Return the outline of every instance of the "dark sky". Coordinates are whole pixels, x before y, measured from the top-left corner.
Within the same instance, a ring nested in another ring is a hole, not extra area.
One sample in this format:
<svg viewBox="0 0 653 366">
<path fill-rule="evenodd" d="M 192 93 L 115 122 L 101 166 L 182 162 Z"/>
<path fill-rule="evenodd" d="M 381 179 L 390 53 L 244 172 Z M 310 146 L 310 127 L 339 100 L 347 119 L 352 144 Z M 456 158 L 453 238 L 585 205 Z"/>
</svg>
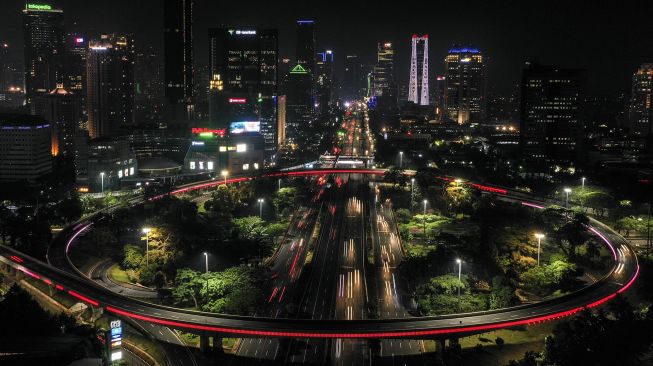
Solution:
<svg viewBox="0 0 653 366">
<path fill-rule="evenodd" d="M 220 24 L 261 26 L 280 29 L 281 54 L 292 56 L 294 47 L 294 20 L 301 18 L 317 20 L 317 47 L 333 49 L 338 57 L 353 51 L 364 59 L 373 60 L 377 41 L 390 40 L 396 45 L 398 53 L 397 77 L 407 79 L 408 72 L 410 35 L 429 33 L 431 68 L 433 74 L 441 73 L 444 54 L 453 43 L 472 44 L 482 49 L 487 56 L 490 89 L 506 94 L 518 80 L 523 63 L 528 60 L 587 69 L 590 93 L 614 95 L 629 89 L 631 75 L 639 63 L 653 61 L 653 1 L 524 1 L 387 1 L 310 1 L 196 0 L 195 48 L 199 62 L 206 61 L 206 28 Z M 158 0 L 42 0 L 64 9 L 69 28 L 75 21 L 80 30 L 94 32 L 135 32 L 137 41 L 162 48 L 162 1 Z M 0 15 L 0 40 L 12 44 L 17 57 L 21 57 L 22 28 L 20 11 L 25 3 L 19 0 L 2 0 Z"/>
</svg>

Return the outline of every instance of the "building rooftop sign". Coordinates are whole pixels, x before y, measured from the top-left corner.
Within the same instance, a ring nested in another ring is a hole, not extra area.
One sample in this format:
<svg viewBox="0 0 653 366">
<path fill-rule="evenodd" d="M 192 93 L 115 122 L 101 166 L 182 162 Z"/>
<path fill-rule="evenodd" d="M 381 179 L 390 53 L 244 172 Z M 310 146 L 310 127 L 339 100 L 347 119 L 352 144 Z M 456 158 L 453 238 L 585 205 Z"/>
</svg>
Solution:
<svg viewBox="0 0 653 366">
<path fill-rule="evenodd" d="M 41 4 L 27 3 L 26 6 L 26 10 L 46 11 L 53 10 L 51 5 L 45 4 Z"/>
<path fill-rule="evenodd" d="M 298 64 L 289 72 L 292 74 L 308 74 L 308 71 L 300 65 Z"/>
</svg>

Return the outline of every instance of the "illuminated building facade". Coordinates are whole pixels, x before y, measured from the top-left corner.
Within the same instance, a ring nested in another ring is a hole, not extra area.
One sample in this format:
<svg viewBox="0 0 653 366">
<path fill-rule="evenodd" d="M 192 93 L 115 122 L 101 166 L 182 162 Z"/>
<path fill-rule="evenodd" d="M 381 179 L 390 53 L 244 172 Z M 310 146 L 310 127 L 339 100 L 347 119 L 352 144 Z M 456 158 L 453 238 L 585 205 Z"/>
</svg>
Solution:
<svg viewBox="0 0 653 366">
<path fill-rule="evenodd" d="M 391 42 L 379 42 L 377 45 L 377 60 L 373 70 L 372 79 L 372 87 L 371 96 L 375 97 L 377 107 L 381 109 L 394 109 L 397 105 L 397 89 L 394 77 L 394 50 Z"/>
<path fill-rule="evenodd" d="M 553 66 L 546 66 L 530 63 L 523 72 L 521 84 L 520 141 L 520 147 L 525 160 L 571 165 L 576 160 L 579 150 L 583 131 L 582 108 L 584 81 L 584 72 L 574 69 L 564 69 Z"/>
<path fill-rule="evenodd" d="M 166 106 L 168 121 L 173 123 L 191 121 L 194 116 L 194 88 L 193 39 L 193 22 L 194 0 L 164 0 L 164 77 Z"/>
<path fill-rule="evenodd" d="M 88 40 L 83 35 L 75 33 L 70 33 L 66 35 L 66 49 L 65 78 L 63 82 L 63 86 L 65 90 L 73 94 L 78 104 L 79 117 L 78 124 L 79 128 L 85 128 L 86 117 L 86 61 L 88 49 Z"/>
<path fill-rule="evenodd" d="M 632 84 L 631 104 L 629 110 L 629 125 L 631 135 L 643 137 L 653 134 L 653 64 L 647 63 L 641 65 L 633 75 Z"/>
<path fill-rule="evenodd" d="M 100 40 L 90 40 L 87 61 L 87 98 L 88 130 L 91 138 L 96 138 L 116 135 L 120 127 L 134 125 L 134 51 L 132 39 L 124 36 L 110 35 L 102 35 Z"/>
<path fill-rule="evenodd" d="M 258 120 L 262 123 L 260 133 L 264 136 L 267 151 L 272 152 L 276 150 L 277 142 L 277 102 L 278 72 L 278 31 L 274 29 L 258 29 L 247 27 L 209 28 L 209 62 L 211 78 L 210 85 L 210 120 L 215 128 L 227 128 L 231 122 Z"/>
<path fill-rule="evenodd" d="M 38 178 L 52 171 L 51 136 L 50 124 L 44 119 L 38 116 L 0 114 L 0 181 L 7 182 L 15 182 L 24 181 L 33 182 Z"/>
<path fill-rule="evenodd" d="M 63 11 L 46 4 L 26 3 L 23 13 L 25 80 L 26 103 L 30 104 L 37 95 L 45 94 L 56 87 L 57 82 L 62 82 L 64 78 L 64 52 L 65 48 L 64 21 Z"/>
<path fill-rule="evenodd" d="M 420 105 L 429 105 L 429 81 L 428 74 L 429 70 L 428 51 L 428 35 L 419 36 L 413 34 L 412 39 L 411 63 L 408 96 L 408 101 Z"/>
<path fill-rule="evenodd" d="M 289 72 L 286 88 L 286 129 L 285 136 L 287 145 L 300 144 L 302 135 L 308 133 L 312 126 L 313 106 L 311 91 L 311 75 L 302 65 L 298 64 Z"/>
<path fill-rule="evenodd" d="M 444 101 L 447 118 L 461 124 L 473 122 L 479 123 L 484 121 L 485 116 L 486 72 L 483 54 L 478 48 L 455 46 L 449 52 L 445 58 L 445 80 Z"/>
<path fill-rule="evenodd" d="M 317 113 L 322 114 L 328 113 L 334 99 L 334 92 L 333 88 L 334 78 L 334 54 L 332 50 L 326 50 L 317 54 L 315 77 L 315 85 L 316 97 L 315 101 Z"/>
<path fill-rule="evenodd" d="M 79 99 L 77 95 L 65 89 L 63 84 L 59 84 L 57 87 L 48 93 L 35 99 L 33 103 L 37 114 L 43 117 L 50 123 L 52 136 L 51 141 L 51 151 L 53 156 L 64 156 L 72 159 L 75 155 L 75 135 L 79 127 L 78 123 L 80 119 L 80 108 Z"/>
</svg>

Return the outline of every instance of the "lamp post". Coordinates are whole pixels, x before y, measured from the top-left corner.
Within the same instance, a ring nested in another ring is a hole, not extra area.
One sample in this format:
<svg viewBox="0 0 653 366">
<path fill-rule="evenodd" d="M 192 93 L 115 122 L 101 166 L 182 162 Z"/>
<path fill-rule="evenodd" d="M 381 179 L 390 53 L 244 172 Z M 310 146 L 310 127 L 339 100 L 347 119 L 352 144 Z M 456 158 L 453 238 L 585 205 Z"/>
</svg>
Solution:
<svg viewBox="0 0 653 366">
<path fill-rule="evenodd" d="M 103 196 L 104 194 L 104 178 L 105 172 L 100 172 L 101 180 L 101 192 Z"/>
<path fill-rule="evenodd" d="M 461 280 L 461 276 L 462 260 L 458 258 L 457 260 L 456 258 L 456 262 L 458 265 L 458 277 L 460 284 L 459 282 L 458 291 L 458 296 L 460 296 Z"/>
<path fill-rule="evenodd" d="M 264 200 L 263 198 L 259 198 L 257 201 L 259 204 L 259 217 L 262 218 L 262 207 Z"/>
<path fill-rule="evenodd" d="M 205 257 L 205 273 L 209 274 L 208 273 L 208 253 L 206 252 L 203 253 Z"/>
<path fill-rule="evenodd" d="M 585 183 L 586 177 L 582 177 L 581 180 L 581 208 L 584 208 L 584 199 L 585 187 Z"/>
<path fill-rule="evenodd" d="M 400 161 L 400 168 L 403 168 L 403 151 L 399 151 Z"/>
<path fill-rule="evenodd" d="M 541 239 L 545 237 L 545 235 L 540 233 L 536 233 L 535 236 L 536 237 L 538 241 L 537 258 L 537 264 L 539 267 L 540 263 L 540 259 L 541 245 Z"/>
<path fill-rule="evenodd" d="M 570 194 L 572 190 L 569 188 L 564 188 L 564 192 L 566 193 L 566 202 L 565 207 L 568 208 L 569 204 L 569 194 Z"/>
<path fill-rule="evenodd" d="M 228 174 L 229 174 L 227 170 L 223 170 L 222 169 L 221 174 L 224 178 L 224 184 L 226 187 L 227 182 L 227 178 Z"/>
<path fill-rule="evenodd" d="M 423 201 L 423 242 L 425 246 L 426 244 L 426 209 L 428 201 L 425 198 Z"/>
<path fill-rule="evenodd" d="M 414 186 L 415 178 L 411 178 L 411 200 L 410 204 L 411 212 L 413 207 L 414 201 Z"/>
<path fill-rule="evenodd" d="M 278 191 L 280 191 L 281 187 L 281 178 L 279 178 L 278 181 Z"/>
<path fill-rule="evenodd" d="M 147 227 L 146 227 L 142 229 L 142 232 L 146 234 L 146 266 L 149 266 L 149 233 L 151 232 L 151 228 Z"/>
</svg>

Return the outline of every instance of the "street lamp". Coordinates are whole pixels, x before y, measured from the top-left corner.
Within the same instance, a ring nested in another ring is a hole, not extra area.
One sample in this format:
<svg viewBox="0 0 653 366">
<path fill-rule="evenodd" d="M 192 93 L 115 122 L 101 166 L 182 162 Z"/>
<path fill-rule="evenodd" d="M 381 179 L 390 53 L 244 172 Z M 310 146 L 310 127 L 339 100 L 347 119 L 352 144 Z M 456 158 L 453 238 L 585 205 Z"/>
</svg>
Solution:
<svg viewBox="0 0 653 366">
<path fill-rule="evenodd" d="M 424 206 L 423 215 L 423 242 L 425 246 L 426 244 L 426 207 L 428 202 L 425 198 L 423 201 Z"/>
<path fill-rule="evenodd" d="M 203 253 L 205 257 L 205 273 L 209 274 L 208 273 L 208 253 L 206 252 Z"/>
<path fill-rule="evenodd" d="M 414 200 L 414 186 L 415 178 L 411 178 L 411 200 L 410 205 L 411 211 L 412 211 Z"/>
<path fill-rule="evenodd" d="M 535 236 L 536 237 L 538 241 L 537 258 L 537 264 L 539 267 L 540 263 L 541 241 L 541 239 L 545 237 L 545 235 L 540 233 L 536 233 Z"/>
<path fill-rule="evenodd" d="M 229 174 L 227 170 L 223 170 L 222 169 L 221 174 L 224 178 L 224 184 L 226 187 L 227 182 L 227 178 L 228 174 Z"/>
<path fill-rule="evenodd" d="M 280 192 L 281 186 L 281 178 L 279 178 L 278 181 L 278 189 Z"/>
<path fill-rule="evenodd" d="M 582 177 L 581 180 L 582 185 L 581 192 L 581 208 L 584 208 L 584 199 L 585 187 L 585 183 L 586 177 Z"/>
<path fill-rule="evenodd" d="M 564 192 L 566 193 L 566 208 L 568 208 L 569 204 L 569 194 L 570 194 L 572 190 L 569 188 L 564 188 Z"/>
<path fill-rule="evenodd" d="M 149 233 L 151 232 L 151 228 L 147 227 L 146 227 L 142 229 L 142 232 L 146 234 L 146 266 L 150 265 L 149 264 Z"/>
<path fill-rule="evenodd" d="M 461 276 L 462 260 L 458 258 L 457 260 L 456 258 L 456 262 L 458 265 L 458 277 L 460 284 L 459 282 L 458 291 L 458 296 L 460 296 L 460 290 L 462 282 L 461 281 Z"/>
<path fill-rule="evenodd" d="M 403 151 L 399 151 L 400 161 L 400 168 L 403 168 Z"/>
<path fill-rule="evenodd" d="M 259 198 L 257 201 L 259 204 L 259 217 L 262 218 L 262 205 L 264 201 L 264 199 L 263 198 Z"/>
<path fill-rule="evenodd" d="M 104 178 L 105 172 L 100 172 L 101 180 L 101 191 L 103 195 L 104 193 Z"/>
</svg>

